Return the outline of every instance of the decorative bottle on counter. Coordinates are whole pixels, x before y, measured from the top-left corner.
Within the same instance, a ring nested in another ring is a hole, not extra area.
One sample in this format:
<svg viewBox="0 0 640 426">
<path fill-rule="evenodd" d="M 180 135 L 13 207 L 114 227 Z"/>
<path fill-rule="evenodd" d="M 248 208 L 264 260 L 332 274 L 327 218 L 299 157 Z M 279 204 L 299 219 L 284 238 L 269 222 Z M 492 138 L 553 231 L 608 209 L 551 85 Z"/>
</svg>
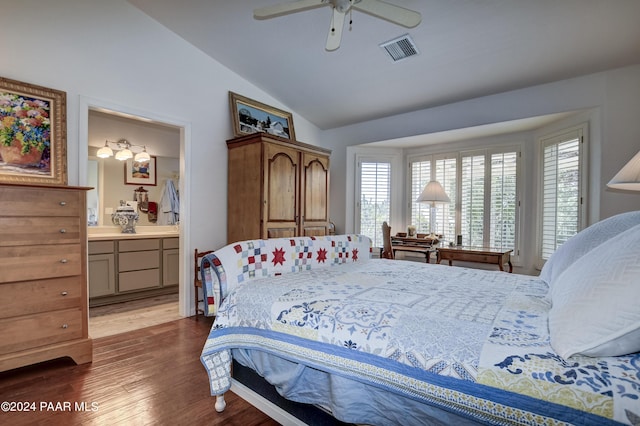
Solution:
<svg viewBox="0 0 640 426">
<path fill-rule="evenodd" d="M 135 227 L 139 218 L 139 216 L 132 206 L 127 205 L 121 200 L 121 205 L 117 208 L 116 212 L 112 214 L 112 223 L 121 227 L 121 232 L 128 234 L 136 234 Z"/>
</svg>

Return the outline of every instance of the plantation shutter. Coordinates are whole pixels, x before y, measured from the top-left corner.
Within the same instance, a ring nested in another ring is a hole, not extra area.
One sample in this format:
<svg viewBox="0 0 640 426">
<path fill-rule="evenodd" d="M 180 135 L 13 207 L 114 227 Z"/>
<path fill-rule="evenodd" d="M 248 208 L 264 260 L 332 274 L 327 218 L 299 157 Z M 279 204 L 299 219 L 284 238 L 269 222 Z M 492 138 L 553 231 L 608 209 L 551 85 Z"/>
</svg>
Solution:
<svg viewBox="0 0 640 426">
<path fill-rule="evenodd" d="M 505 152 L 491 155 L 491 187 L 490 210 L 490 239 L 489 244 L 491 247 L 507 249 L 515 249 L 516 240 L 516 219 L 518 206 L 517 191 L 517 172 L 518 152 Z"/>
<path fill-rule="evenodd" d="M 456 216 L 455 201 L 457 198 L 457 160 L 454 156 L 453 158 L 444 158 L 435 160 L 435 180 L 439 182 L 443 187 L 452 202 L 445 204 L 436 204 L 435 225 L 434 233 L 443 235 L 445 240 L 455 241 L 456 229 Z"/>
<path fill-rule="evenodd" d="M 430 205 L 427 203 L 420 203 L 416 201 L 426 185 L 431 179 L 431 160 L 427 161 L 418 161 L 410 163 L 411 173 L 411 191 L 410 195 L 411 205 L 411 219 L 410 224 L 416 227 L 417 233 L 428 233 L 430 224 Z"/>
<path fill-rule="evenodd" d="M 547 260 L 555 250 L 569 238 L 579 231 L 581 224 L 581 168 L 582 156 L 581 151 L 582 129 L 577 129 L 558 136 L 543 140 L 542 193 L 542 226 L 540 255 L 543 260 Z"/>
<path fill-rule="evenodd" d="M 485 154 L 480 155 L 466 156 L 462 157 L 461 197 L 461 229 L 464 245 L 479 246 L 484 245 L 485 196 Z"/>
<path fill-rule="evenodd" d="M 360 233 L 367 236 L 372 239 L 373 246 L 378 247 L 382 247 L 383 243 L 382 236 L 382 223 L 385 221 L 390 222 L 390 209 L 391 201 L 390 197 L 391 171 L 391 164 L 388 162 L 360 162 Z"/>
</svg>

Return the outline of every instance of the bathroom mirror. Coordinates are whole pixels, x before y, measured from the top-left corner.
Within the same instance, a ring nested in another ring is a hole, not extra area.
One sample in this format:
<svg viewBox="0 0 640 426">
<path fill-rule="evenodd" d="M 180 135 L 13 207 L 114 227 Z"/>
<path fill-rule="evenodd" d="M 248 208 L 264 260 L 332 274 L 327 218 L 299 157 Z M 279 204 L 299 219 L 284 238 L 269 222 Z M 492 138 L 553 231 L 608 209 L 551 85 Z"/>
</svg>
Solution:
<svg viewBox="0 0 640 426">
<path fill-rule="evenodd" d="M 180 153 L 180 129 L 169 125 L 152 122 L 142 118 L 111 112 L 90 110 L 88 126 L 89 145 L 88 150 L 89 156 L 87 182 L 95 189 L 89 192 L 88 199 L 87 221 L 89 226 L 112 226 L 111 214 L 120 205 L 120 201 L 131 202 L 138 199 L 140 186 L 146 191 L 144 211 L 139 211 L 140 216 L 138 226 L 153 225 L 167 225 L 167 219 L 158 215 L 158 207 L 168 186 L 172 186 L 176 191 L 179 187 Z M 147 183 L 140 183 L 140 179 L 127 179 L 126 173 L 135 170 L 133 160 L 118 161 L 115 157 L 101 158 L 96 157 L 97 150 L 104 146 L 106 141 L 117 141 L 124 138 L 134 145 L 145 146 L 148 153 L 153 157 L 155 178 Z M 173 185 L 166 185 L 170 179 Z"/>
</svg>

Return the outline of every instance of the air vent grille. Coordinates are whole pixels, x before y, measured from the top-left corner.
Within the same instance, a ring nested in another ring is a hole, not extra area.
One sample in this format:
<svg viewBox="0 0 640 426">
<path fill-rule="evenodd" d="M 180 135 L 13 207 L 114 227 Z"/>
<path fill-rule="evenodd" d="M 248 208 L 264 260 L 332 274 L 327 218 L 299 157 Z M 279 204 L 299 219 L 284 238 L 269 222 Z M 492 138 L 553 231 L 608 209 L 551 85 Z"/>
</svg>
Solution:
<svg viewBox="0 0 640 426">
<path fill-rule="evenodd" d="M 395 39 L 380 44 L 380 47 L 386 51 L 394 62 L 400 61 L 412 56 L 418 55 L 419 52 L 415 43 L 409 35 L 406 34 Z"/>
</svg>

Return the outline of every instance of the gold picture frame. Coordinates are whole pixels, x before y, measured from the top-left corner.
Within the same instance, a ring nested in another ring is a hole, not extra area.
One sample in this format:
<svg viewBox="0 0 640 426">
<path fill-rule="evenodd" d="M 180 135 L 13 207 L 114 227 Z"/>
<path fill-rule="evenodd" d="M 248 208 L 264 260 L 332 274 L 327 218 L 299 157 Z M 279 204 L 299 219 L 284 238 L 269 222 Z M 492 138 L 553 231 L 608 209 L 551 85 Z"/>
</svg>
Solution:
<svg viewBox="0 0 640 426">
<path fill-rule="evenodd" d="M 232 118 L 233 131 L 235 137 L 261 132 L 291 140 L 295 140 L 295 134 L 292 113 L 278 109 L 230 91 L 229 96 L 230 107 Z"/>
<path fill-rule="evenodd" d="M 64 186 L 67 182 L 66 129 L 66 92 L 0 77 L 0 183 L 38 184 Z"/>
</svg>

